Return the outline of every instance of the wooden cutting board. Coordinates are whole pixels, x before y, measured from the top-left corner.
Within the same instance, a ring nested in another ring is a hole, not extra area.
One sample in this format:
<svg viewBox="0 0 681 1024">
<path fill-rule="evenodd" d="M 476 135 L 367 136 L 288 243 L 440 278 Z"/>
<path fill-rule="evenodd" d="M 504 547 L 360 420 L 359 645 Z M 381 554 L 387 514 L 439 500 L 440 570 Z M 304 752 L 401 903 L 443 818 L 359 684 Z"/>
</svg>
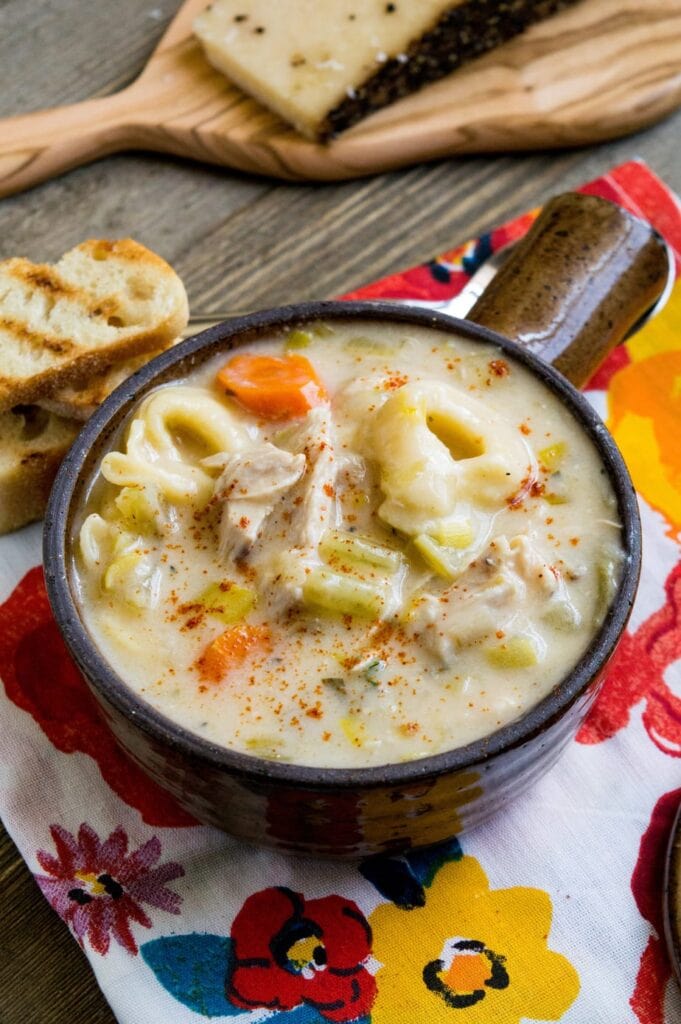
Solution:
<svg viewBox="0 0 681 1024">
<path fill-rule="evenodd" d="M 0 196 L 20 191 L 71 168 L 115 151 L 135 149 L 162 151 L 279 178 L 333 180 L 356 177 L 453 154 L 564 147 L 592 143 L 627 134 L 656 121 L 681 104 L 681 0 L 584 0 L 453 74 L 367 119 L 326 147 L 305 140 L 211 69 L 191 34 L 191 23 L 207 0 L 186 0 L 138 79 L 121 92 L 69 106 L 0 120 Z"/>
</svg>

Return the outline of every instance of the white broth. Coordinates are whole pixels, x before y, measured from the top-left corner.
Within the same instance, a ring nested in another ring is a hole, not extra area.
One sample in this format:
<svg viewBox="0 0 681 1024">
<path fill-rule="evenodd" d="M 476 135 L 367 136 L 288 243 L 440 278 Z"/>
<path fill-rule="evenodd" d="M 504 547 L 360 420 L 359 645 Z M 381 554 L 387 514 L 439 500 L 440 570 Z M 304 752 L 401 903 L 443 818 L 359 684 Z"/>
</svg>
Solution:
<svg viewBox="0 0 681 1024">
<path fill-rule="evenodd" d="M 418 326 L 349 321 L 305 326 L 221 355 L 182 381 L 156 389 L 135 409 L 115 450 L 104 458 L 75 543 L 78 588 L 84 621 L 109 662 L 132 690 L 169 718 L 212 742 L 256 756 L 315 766 L 357 767 L 413 760 L 465 745 L 516 719 L 547 695 L 586 651 L 617 588 L 623 558 L 615 497 L 595 447 L 576 420 L 542 382 L 495 347 Z"/>
</svg>

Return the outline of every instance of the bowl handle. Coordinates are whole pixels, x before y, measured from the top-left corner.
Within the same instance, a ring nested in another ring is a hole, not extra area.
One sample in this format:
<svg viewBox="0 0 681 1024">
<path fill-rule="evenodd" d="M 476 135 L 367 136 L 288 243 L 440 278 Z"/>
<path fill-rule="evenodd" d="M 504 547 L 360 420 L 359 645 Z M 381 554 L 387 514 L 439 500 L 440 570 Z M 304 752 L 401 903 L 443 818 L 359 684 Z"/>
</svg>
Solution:
<svg viewBox="0 0 681 1024">
<path fill-rule="evenodd" d="M 618 206 L 599 197 L 568 192 L 549 201 L 527 235 L 519 243 L 470 312 L 467 318 L 506 336 L 551 363 L 579 388 L 585 384 L 606 356 L 653 306 L 664 290 L 671 270 L 666 244 L 652 227 Z"/>
</svg>

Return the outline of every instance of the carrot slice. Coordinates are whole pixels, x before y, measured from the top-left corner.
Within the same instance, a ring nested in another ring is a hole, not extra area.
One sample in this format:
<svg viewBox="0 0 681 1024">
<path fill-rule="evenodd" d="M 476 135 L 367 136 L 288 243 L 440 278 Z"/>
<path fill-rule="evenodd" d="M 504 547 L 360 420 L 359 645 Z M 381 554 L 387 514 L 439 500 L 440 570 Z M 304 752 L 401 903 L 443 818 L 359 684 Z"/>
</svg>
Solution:
<svg viewBox="0 0 681 1024">
<path fill-rule="evenodd" d="M 232 357 L 217 375 L 217 381 L 243 405 L 253 413 L 268 419 L 277 419 L 304 416 L 311 408 L 328 401 L 325 389 L 308 359 L 299 355 L 288 355 L 281 357 L 243 354 Z"/>
<path fill-rule="evenodd" d="M 210 643 L 196 663 L 201 677 L 212 682 L 220 682 L 228 671 L 237 667 L 243 663 L 251 652 L 259 648 L 265 651 L 271 650 L 271 639 L 268 627 L 242 624 L 226 630 Z"/>
</svg>

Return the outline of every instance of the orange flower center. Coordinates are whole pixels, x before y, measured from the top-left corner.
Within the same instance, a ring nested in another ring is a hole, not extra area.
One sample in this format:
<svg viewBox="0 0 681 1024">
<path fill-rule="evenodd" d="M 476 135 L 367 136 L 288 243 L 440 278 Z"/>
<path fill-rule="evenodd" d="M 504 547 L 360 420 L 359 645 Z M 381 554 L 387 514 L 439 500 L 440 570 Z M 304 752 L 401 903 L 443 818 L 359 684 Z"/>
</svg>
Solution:
<svg viewBox="0 0 681 1024">
<path fill-rule="evenodd" d="M 481 953 L 470 954 L 462 953 L 455 956 L 446 972 L 442 974 L 442 979 L 452 992 L 459 993 L 470 993 L 483 988 L 491 976 L 490 963 L 487 957 Z"/>
</svg>

